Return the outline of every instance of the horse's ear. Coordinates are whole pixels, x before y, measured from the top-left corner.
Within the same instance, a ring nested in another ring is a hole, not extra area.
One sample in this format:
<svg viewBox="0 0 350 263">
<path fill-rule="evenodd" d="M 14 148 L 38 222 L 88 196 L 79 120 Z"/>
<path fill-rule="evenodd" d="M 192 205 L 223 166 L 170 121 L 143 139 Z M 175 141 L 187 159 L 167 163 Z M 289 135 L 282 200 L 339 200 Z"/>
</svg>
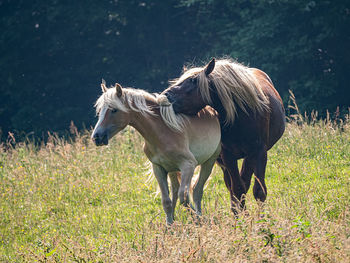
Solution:
<svg viewBox="0 0 350 263">
<path fill-rule="evenodd" d="M 117 96 L 120 97 L 122 96 L 123 91 L 122 90 L 122 86 L 118 83 L 115 84 L 116 92 Z"/>
<path fill-rule="evenodd" d="M 207 65 L 205 68 L 205 75 L 207 76 L 214 70 L 215 64 L 215 58 L 213 58 Z"/>
<path fill-rule="evenodd" d="M 108 90 L 106 86 L 106 83 L 104 79 L 102 79 L 101 84 L 101 88 L 103 93 L 104 93 Z"/>
</svg>

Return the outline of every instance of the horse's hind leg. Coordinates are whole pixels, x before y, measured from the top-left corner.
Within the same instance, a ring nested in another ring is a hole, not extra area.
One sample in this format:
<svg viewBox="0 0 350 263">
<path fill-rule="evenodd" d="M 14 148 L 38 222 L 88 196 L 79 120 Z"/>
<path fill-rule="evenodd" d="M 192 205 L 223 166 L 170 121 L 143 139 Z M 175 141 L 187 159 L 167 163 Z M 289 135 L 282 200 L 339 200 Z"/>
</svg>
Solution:
<svg viewBox="0 0 350 263">
<path fill-rule="evenodd" d="M 257 155 L 256 164 L 254 171 L 255 177 L 255 181 L 253 189 L 253 193 L 256 200 L 263 202 L 266 200 L 267 194 L 267 190 L 265 182 L 265 174 L 267 159 L 267 152 L 265 148 L 259 151 Z"/>
<path fill-rule="evenodd" d="M 173 215 L 172 202 L 169 196 L 169 192 L 167 178 L 167 174 L 166 170 L 162 167 L 158 165 L 154 164 L 152 164 L 154 174 L 158 182 L 160 189 L 162 198 L 162 202 L 163 208 L 166 214 L 166 221 L 168 225 L 172 224 L 173 222 Z"/>
<path fill-rule="evenodd" d="M 202 214 L 201 207 L 201 202 L 203 195 L 203 189 L 205 184 L 211 173 L 219 152 L 220 151 L 220 147 L 219 147 L 215 154 L 209 159 L 206 162 L 201 165 L 200 174 L 198 180 L 195 185 L 193 191 L 193 200 L 195 207 L 196 214 L 200 216 Z"/>
<path fill-rule="evenodd" d="M 170 181 L 171 179 L 172 199 L 172 208 L 173 220 L 174 218 L 174 213 L 178 197 L 179 183 L 178 175 L 180 175 L 180 173 L 178 172 L 171 172 L 173 173 L 169 173 Z"/>
<path fill-rule="evenodd" d="M 180 203 L 187 207 L 188 205 L 189 207 L 189 190 L 195 167 L 196 167 L 196 161 L 194 160 L 193 162 L 187 161 L 181 168 L 181 181 L 178 195 L 179 197 Z"/>
</svg>

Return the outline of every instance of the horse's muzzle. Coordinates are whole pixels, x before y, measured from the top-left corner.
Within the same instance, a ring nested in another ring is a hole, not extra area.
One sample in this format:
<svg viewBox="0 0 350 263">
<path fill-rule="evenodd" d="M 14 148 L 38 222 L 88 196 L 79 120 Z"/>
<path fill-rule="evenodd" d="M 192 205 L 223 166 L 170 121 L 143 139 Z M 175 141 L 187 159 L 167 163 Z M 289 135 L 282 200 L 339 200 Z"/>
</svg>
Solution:
<svg viewBox="0 0 350 263">
<path fill-rule="evenodd" d="M 107 133 L 101 134 L 97 133 L 93 135 L 92 139 L 97 147 L 98 146 L 108 145 L 108 135 Z"/>
<path fill-rule="evenodd" d="M 181 104 L 180 101 L 177 101 L 173 94 L 174 93 L 172 93 L 168 91 L 163 94 L 167 97 L 167 98 L 170 103 L 172 104 L 173 109 L 176 114 L 179 113 L 180 113 L 181 105 L 178 104 Z M 180 109 L 179 107 L 180 105 Z"/>
<path fill-rule="evenodd" d="M 175 101 L 173 96 L 171 95 L 173 94 L 168 91 L 167 90 L 164 94 L 167 98 L 168 100 L 171 104 Z"/>
</svg>

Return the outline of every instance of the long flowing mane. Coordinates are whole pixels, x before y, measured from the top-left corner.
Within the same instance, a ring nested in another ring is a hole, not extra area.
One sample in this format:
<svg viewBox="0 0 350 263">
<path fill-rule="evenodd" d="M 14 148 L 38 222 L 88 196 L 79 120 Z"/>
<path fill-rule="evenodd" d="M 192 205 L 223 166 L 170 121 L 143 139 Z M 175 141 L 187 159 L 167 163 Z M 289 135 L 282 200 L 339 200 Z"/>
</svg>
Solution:
<svg viewBox="0 0 350 263">
<path fill-rule="evenodd" d="M 185 115 L 181 114 L 176 114 L 171 103 L 169 102 L 167 97 L 164 95 L 157 95 L 157 103 L 159 104 L 160 108 L 160 113 L 163 120 L 167 126 L 174 130 L 178 132 L 182 132 L 185 127 L 188 120 L 188 119 Z"/>
<path fill-rule="evenodd" d="M 143 90 L 139 89 L 127 88 L 123 88 L 123 93 L 121 97 L 117 96 L 115 88 L 110 88 L 105 92 L 103 93 L 95 103 L 96 113 L 98 114 L 102 108 L 107 107 L 113 109 L 117 109 L 126 112 L 130 110 L 142 113 L 143 114 L 149 114 L 153 115 L 155 114 L 151 105 L 146 102 L 151 101 L 156 104 L 156 97 L 153 95 Z"/>
<path fill-rule="evenodd" d="M 187 117 L 181 114 L 175 114 L 175 113 L 171 104 L 164 95 L 154 94 L 149 93 L 145 90 L 129 88 L 123 88 L 123 93 L 121 97 L 117 96 L 115 88 L 110 88 L 105 92 L 103 93 L 95 103 L 96 113 L 97 114 L 105 107 L 113 109 L 117 109 L 126 112 L 130 110 L 137 112 L 139 112 L 144 115 L 148 114 L 153 116 L 157 115 L 154 108 L 159 108 L 159 113 L 166 125 L 172 129 L 179 132 L 183 131 L 184 126 L 185 128 Z"/>
<path fill-rule="evenodd" d="M 210 88 L 213 87 L 216 89 L 218 96 L 226 112 L 226 123 L 231 124 L 233 123 L 237 114 L 238 107 L 248 114 L 248 108 L 255 114 L 256 112 L 261 113 L 269 110 L 268 101 L 267 97 L 265 96 L 257 79 L 254 75 L 251 69 L 239 63 L 229 59 L 222 59 L 215 62 L 214 70 L 207 77 L 204 71 L 205 67 L 197 67 L 186 70 L 179 78 L 170 82 L 171 86 L 175 86 L 181 84 L 186 79 L 192 77 L 198 77 L 198 85 L 201 96 L 208 104 L 212 104 L 212 99 L 210 95 Z"/>
</svg>

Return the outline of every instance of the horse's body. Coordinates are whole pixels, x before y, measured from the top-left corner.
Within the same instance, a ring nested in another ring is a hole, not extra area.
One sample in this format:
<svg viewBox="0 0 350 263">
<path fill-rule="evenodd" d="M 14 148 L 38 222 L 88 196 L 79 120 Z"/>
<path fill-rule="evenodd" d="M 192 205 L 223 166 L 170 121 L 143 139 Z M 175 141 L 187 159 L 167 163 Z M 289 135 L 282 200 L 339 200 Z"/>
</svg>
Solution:
<svg viewBox="0 0 350 263">
<path fill-rule="evenodd" d="M 96 103 L 96 108 L 99 115 L 99 119 L 93 131 L 92 138 L 97 145 L 104 145 L 109 144 L 107 140 L 129 125 L 133 126 L 145 139 L 144 151 L 148 158 L 151 162 L 154 174 L 158 182 L 162 196 L 162 202 L 168 224 L 172 223 L 177 199 L 179 194 L 181 204 L 188 202 L 188 192 L 195 167 L 201 164 L 201 169 L 199 178 L 193 190 L 193 199 L 196 212 L 201 215 L 201 201 L 203 193 L 203 187 L 211 172 L 213 166 L 221 150 L 220 143 L 220 128 L 218 120 L 213 111 L 205 109 L 195 116 L 189 117 L 182 134 L 168 127 L 163 120 L 160 113 L 161 106 L 158 103 L 156 97 L 144 91 L 125 88 L 123 89 L 118 83 L 114 89 L 108 89 L 102 84 L 103 93 Z M 172 191 L 172 200 L 170 200 L 167 179 L 168 172 L 171 181 Z M 178 173 L 181 172 L 181 182 L 179 187 Z"/>
<path fill-rule="evenodd" d="M 253 190 L 256 200 L 265 201 L 267 193 L 265 182 L 265 171 L 267 160 L 267 152 L 281 137 L 285 128 L 285 115 L 282 101 L 267 74 L 258 69 L 248 68 L 229 60 L 219 60 L 216 64 L 214 58 L 208 65 L 202 68 L 194 68 L 187 71 L 168 88 L 163 93 L 172 105 L 175 113 L 194 114 L 206 105 L 210 105 L 218 112 L 222 135 L 222 152 L 218 160 L 223 170 L 225 183 L 231 195 L 231 205 L 235 212 L 238 204 L 243 208 L 245 203 L 244 197 L 250 186 L 251 179 L 253 172 L 256 178 Z M 244 157 L 241 173 L 238 168 L 237 160 Z"/>
</svg>

